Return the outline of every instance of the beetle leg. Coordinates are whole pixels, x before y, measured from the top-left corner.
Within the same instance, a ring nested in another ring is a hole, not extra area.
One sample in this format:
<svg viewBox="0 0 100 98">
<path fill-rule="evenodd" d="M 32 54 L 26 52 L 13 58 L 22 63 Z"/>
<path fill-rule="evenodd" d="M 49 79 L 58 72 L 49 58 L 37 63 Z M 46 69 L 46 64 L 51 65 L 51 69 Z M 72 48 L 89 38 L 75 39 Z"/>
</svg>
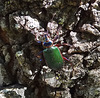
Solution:
<svg viewBox="0 0 100 98">
<path fill-rule="evenodd" d="M 65 57 L 62 56 L 64 60 L 69 61 L 71 61 Z"/>
<path fill-rule="evenodd" d="M 43 52 L 44 51 L 41 51 L 36 55 L 37 59 L 38 57 L 40 61 L 42 61 L 41 56 Z"/>
<path fill-rule="evenodd" d="M 57 31 L 57 35 L 53 40 L 54 43 L 59 37 L 59 33 Z"/>
<path fill-rule="evenodd" d="M 59 37 L 59 33 L 62 27 L 60 25 L 57 30 L 57 34 L 53 40 L 54 43 Z"/>
<path fill-rule="evenodd" d="M 69 62 L 71 61 L 65 57 L 62 56 L 62 58 L 70 63 L 72 67 L 72 68 L 74 72 L 74 67 L 72 63 L 73 62 Z"/>
<path fill-rule="evenodd" d="M 65 43 L 61 44 L 56 44 L 55 46 L 59 47 L 62 46 L 68 46 L 75 49 L 75 50 L 79 51 L 78 48 L 72 45 Z"/>
<path fill-rule="evenodd" d="M 75 46 L 65 43 L 61 44 L 56 44 L 55 46 L 59 47 L 62 46 L 68 46 L 73 47 Z"/>
</svg>

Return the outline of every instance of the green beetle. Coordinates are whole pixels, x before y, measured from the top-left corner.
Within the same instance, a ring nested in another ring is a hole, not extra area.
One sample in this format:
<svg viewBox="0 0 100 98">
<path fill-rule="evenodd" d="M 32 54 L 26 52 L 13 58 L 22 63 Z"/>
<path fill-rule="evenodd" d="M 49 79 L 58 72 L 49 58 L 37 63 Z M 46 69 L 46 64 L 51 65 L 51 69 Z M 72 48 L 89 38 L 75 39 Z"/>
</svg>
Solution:
<svg viewBox="0 0 100 98">
<path fill-rule="evenodd" d="M 45 35 L 45 43 L 44 41 L 43 46 L 44 46 L 47 48 L 43 50 L 43 55 L 46 63 L 48 67 L 54 70 L 58 70 L 62 68 L 63 64 L 63 59 L 69 61 L 66 57 L 63 57 L 60 51 L 57 46 L 58 46 L 60 45 L 53 46 L 53 45 L 52 41 L 48 40 L 47 35 Z M 66 43 L 66 45 L 67 45 L 67 44 Z"/>
<path fill-rule="evenodd" d="M 47 49 L 43 50 L 43 54 L 45 61 L 48 66 L 49 67 L 54 70 L 59 69 L 63 66 L 63 59 L 59 49 L 55 46 L 51 46 L 53 47 L 45 48 Z"/>
</svg>

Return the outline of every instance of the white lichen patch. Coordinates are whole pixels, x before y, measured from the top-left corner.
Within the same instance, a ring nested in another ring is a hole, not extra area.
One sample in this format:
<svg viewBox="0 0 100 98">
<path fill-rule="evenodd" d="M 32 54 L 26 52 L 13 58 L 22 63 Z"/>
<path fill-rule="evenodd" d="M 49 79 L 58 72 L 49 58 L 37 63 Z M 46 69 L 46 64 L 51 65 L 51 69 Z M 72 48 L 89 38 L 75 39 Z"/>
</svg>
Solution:
<svg viewBox="0 0 100 98">
<path fill-rule="evenodd" d="M 39 29 L 40 28 L 39 21 L 37 19 L 33 18 L 32 18 L 29 16 L 14 16 L 15 21 L 16 19 L 17 24 L 15 26 L 17 29 L 23 27 L 27 30 L 30 31 L 30 30 L 35 28 Z"/>
<path fill-rule="evenodd" d="M 26 87 L 20 88 L 16 88 L 12 86 L 12 87 L 7 88 L 0 91 L 0 98 L 9 98 L 7 97 L 12 98 L 18 97 L 19 98 L 20 98 L 19 96 L 21 96 L 21 98 L 26 98 L 25 97 L 25 93 L 24 95 L 26 89 L 28 89 Z"/>
</svg>

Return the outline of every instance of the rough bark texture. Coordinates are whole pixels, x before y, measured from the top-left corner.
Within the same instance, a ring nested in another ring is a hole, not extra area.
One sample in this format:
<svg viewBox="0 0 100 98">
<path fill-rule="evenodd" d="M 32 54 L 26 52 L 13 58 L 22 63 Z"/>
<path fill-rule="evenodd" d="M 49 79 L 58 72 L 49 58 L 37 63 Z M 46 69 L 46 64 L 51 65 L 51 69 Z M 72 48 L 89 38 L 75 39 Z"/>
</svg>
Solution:
<svg viewBox="0 0 100 98">
<path fill-rule="evenodd" d="M 0 96 L 3 98 L 99 98 L 100 96 L 100 68 L 100 0 L 0 0 L 0 88 L 1 86 Z M 39 57 L 43 58 L 43 56 L 38 56 L 39 52 L 43 50 L 42 44 L 37 43 L 36 39 L 43 40 L 42 36 L 40 33 L 41 29 L 45 31 L 48 29 L 52 40 L 56 34 L 57 30 L 59 26 L 61 27 L 58 40 L 56 40 L 54 44 L 61 43 L 69 43 L 72 47 L 66 46 L 59 47 L 61 51 L 64 56 L 70 59 L 70 62 L 64 62 L 64 65 L 61 70 L 54 71 L 46 66 L 46 64 L 42 58 L 42 62 Z M 35 29 L 33 30 L 38 30 L 38 33 L 34 31 L 37 34 L 32 34 L 31 30 L 27 27 L 27 23 L 26 16 L 29 16 L 34 19 L 34 25 Z M 15 17 L 19 17 L 20 21 L 16 20 Z M 24 20 L 24 24 L 19 23 Z M 71 65 L 72 62 L 72 67 Z"/>
</svg>

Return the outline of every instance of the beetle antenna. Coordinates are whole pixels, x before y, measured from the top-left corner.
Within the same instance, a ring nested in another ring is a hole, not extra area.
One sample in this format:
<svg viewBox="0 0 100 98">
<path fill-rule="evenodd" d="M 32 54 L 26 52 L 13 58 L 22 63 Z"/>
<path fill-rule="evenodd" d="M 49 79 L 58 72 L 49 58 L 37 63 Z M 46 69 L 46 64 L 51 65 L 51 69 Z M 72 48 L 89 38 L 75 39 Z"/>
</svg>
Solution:
<svg viewBox="0 0 100 98">
<path fill-rule="evenodd" d="M 47 34 L 45 34 L 45 41 L 48 41 Z"/>
</svg>

